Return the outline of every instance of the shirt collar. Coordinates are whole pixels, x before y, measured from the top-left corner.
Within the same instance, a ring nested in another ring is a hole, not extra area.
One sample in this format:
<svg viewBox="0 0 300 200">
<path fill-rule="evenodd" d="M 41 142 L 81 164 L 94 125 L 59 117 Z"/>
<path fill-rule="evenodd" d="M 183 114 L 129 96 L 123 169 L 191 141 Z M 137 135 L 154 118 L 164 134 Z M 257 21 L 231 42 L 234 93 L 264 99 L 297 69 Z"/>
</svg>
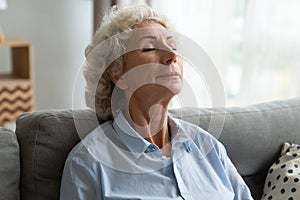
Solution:
<svg viewBox="0 0 300 200">
<path fill-rule="evenodd" d="M 180 148 L 183 144 L 187 151 L 191 150 L 190 149 L 190 144 L 192 143 L 192 139 L 191 136 L 182 129 L 181 120 L 168 116 L 168 122 L 171 133 L 172 148 L 172 152 L 173 150 Z"/>
<path fill-rule="evenodd" d="M 122 141 L 127 147 L 129 151 L 135 155 L 137 157 L 138 157 L 147 150 L 151 143 L 146 140 L 136 132 L 128 122 L 122 112 L 120 112 L 115 118 L 113 124 L 113 126 L 116 131 L 116 132 Z"/>
</svg>

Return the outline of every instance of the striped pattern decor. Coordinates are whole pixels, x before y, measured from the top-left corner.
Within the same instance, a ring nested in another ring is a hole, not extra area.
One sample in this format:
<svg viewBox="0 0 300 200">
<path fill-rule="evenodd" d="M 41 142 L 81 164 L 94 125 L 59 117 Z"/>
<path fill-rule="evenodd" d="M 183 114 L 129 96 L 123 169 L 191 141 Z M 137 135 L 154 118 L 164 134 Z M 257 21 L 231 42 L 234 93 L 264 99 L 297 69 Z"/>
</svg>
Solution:
<svg viewBox="0 0 300 200">
<path fill-rule="evenodd" d="M 10 81 L 9 83 L 3 84 L 2 84 L 0 80 L 0 126 L 5 124 L 7 122 L 13 122 L 17 119 L 19 115 L 25 112 L 29 112 L 33 110 L 33 92 L 31 84 L 31 82 L 27 80 L 22 80 L 24 81 Z"/>
</svg>

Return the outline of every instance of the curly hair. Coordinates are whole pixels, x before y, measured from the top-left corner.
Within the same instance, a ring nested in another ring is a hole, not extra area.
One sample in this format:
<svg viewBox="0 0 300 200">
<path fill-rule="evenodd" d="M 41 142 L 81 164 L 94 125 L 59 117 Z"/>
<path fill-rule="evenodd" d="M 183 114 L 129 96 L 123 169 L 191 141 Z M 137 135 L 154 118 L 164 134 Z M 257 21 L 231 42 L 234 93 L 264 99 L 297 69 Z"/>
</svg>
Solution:
<svg viewBox="0 0 300 200">
<path fill-rule="evenodd" d="M 86 82 L 85 95 L 86 105 L 95 111 L 99 120 L 106 120 L 113 119 L 111 104 L 111 100 L 112 92 L 115 86 L 110 78 L 110 74 L 116 75 L 122 72 L 123 60 L 123 56 L 126 50 L 124 42 L 130 37 L 130 34 L 118 34 L 126 32 L 129 33 L 137 25 L 147 20 L 153 20 L 158 22 L 168 29 L 172 29 L 166 17 L 157 13 L 153 9 L 146 5 L 137 5 L 129 7 L 121 8 L 114 5 L 104 17 L 99 27 L 96 31 L 92 41 L 85 50 L 86 62 L 85 61 L 84 75 Z"/>
</svg>

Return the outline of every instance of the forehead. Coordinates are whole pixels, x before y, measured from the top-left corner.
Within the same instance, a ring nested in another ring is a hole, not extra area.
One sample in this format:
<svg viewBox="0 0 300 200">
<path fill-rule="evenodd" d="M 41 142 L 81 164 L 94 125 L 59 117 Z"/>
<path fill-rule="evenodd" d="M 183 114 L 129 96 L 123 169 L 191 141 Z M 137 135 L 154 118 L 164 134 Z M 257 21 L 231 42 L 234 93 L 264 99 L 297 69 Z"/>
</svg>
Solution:
<svg viewBox="0 0 300 200">
<path fill-rule="evenodd" d="M 166 29 L 165 26 L 163 26 L 160 22 L 153 20 L 146 20 L 142 22 L 141 23 L 134 26 L 134 28 L 152 28 L 150 27 L 156 28 L 154 27 L 158 28 L 162 28 Z"/>
<path fill-rule="evenodd" d="M 169 37 L 173 34 L 160 23 L 156 21 L 152 20 L 146 20 L 139 24 L 134 27 L 132 37 L 131 35 L 131 39 L 133 39 L 136 41 L 143 39 L 146 36 L 147 39 L 147 36 L 154 36 L 160 38 L 160 37 L 164 38 Z"/>
</svg>

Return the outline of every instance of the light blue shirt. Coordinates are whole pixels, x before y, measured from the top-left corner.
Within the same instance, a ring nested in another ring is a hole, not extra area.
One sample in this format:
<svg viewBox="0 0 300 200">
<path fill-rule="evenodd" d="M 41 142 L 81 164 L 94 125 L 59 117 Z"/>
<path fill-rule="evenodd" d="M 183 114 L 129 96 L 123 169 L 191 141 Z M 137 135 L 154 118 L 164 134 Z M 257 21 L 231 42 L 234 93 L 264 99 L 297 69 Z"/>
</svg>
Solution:
<svg viewBox="0 0 300 200">
<path fill-rule="evenodd" d="M 119 114 L 114 121 L 110 121 L 103 124 L 98 127 L 81 141 L 70 153 L 66 162 L 63 174 L 61 186 L 61 200 L 119 200 L 123 199 L 134 200 L 147 199 L 158 200 L 162 199 L 209 200 L 251 200 L 252 198 L 249 190 L 245 183 L 231 162 L 227 155 L 224 146 L 207 132 L 195 125 L 176 119 L 169 117 L 168 122 L 170 129 L 172 140 L 171 144 L 172 152 L 170 157 L 165 157 L 157 146 L 142 138 L 128 123 L 123 115 Z"/>
</svg>

